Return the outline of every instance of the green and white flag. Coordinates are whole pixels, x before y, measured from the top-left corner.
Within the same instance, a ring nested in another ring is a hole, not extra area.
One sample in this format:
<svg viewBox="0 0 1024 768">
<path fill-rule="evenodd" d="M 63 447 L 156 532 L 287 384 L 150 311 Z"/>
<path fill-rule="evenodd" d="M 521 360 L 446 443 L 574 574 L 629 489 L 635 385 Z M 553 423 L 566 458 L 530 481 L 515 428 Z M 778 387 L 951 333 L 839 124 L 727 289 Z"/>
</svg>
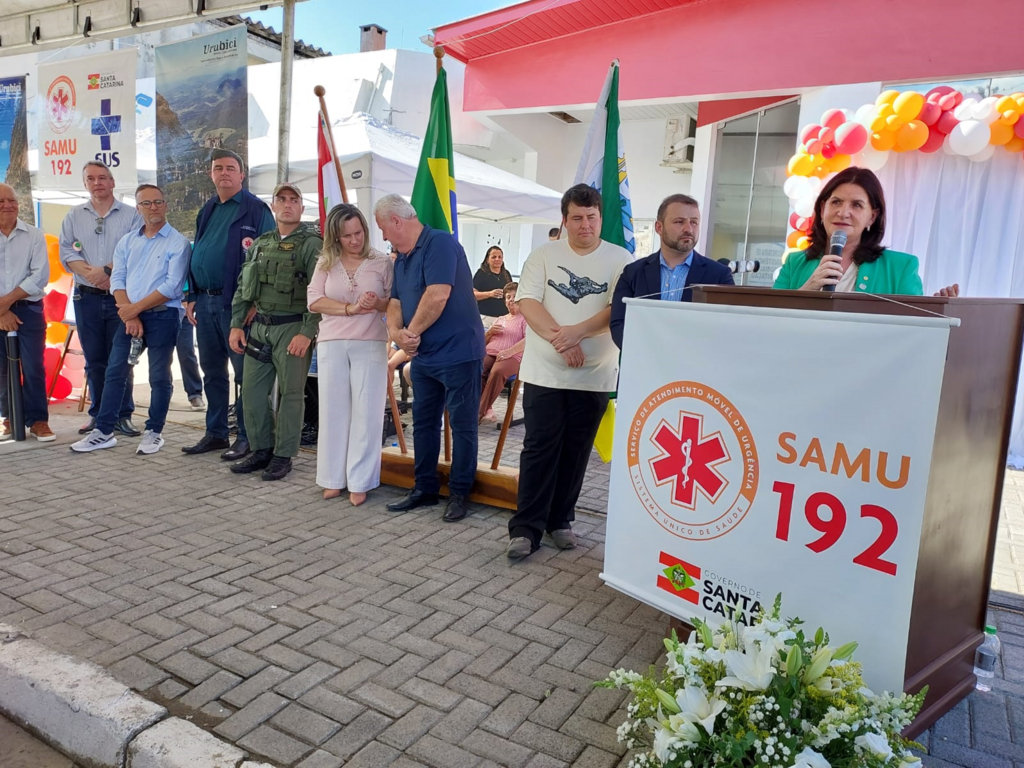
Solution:
<svg viewBox="0 0 1024 768">
<path fill-rule="evenodd" d="M 585 183 L 597 189 L 602 194 L 602 239 L 626 248 L 632 254 L 635 250 L 635 239 L 625 155 L 622 139 L 618 105 L 619 63 L 616 59 L 611 65 L 599 98 L 577 171 L 574 184 Z"/>
</svg>

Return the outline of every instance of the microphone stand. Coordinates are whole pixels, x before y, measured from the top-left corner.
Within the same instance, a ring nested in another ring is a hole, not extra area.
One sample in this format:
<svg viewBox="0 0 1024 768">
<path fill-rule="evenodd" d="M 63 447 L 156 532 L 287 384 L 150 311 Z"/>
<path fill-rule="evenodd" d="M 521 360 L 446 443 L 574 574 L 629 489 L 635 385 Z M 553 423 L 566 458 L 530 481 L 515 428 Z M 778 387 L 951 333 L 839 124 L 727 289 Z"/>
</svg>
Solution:
<svg viewBox="0 0 1024 768">
<path fill-rule="evenodd" d="M 10 426 L 15 441 L 26 441 L 20 354 L 20 343 L 17 331 L 9 331 L 6 336 L 6 352 L 8 363 L 6 384 L 9 396 L 10 414 Z"/>
</svg>

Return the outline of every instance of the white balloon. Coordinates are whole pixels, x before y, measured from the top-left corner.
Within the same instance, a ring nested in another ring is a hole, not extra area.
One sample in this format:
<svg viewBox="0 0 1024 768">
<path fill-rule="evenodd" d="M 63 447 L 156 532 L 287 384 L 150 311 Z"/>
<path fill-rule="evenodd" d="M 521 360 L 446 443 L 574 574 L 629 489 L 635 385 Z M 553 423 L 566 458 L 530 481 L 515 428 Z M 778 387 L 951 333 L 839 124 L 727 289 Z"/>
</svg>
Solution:
<svg viewBox="0 0 1024 768">
<path fill-rule="evenodd" d="M 999 118 L 999 114 L 995 108 L 998 99 L 995 97 L 988 97 L 984 99 L 974 108 L 972 117 L 976 120 L 988 124 L 992 123 Z"/>
<path fill-rule="evenodd" d="M 980 151 L 970 156 L 969 159 L 973 162 L 979 163 L 988 161 L 994 155 L 996 148 L 993 144 L 988 144 Z"/>
<path fill-rule="evenodd" d="M 950 148 L 957 154 L 969 157 L 978 153 L 988 145 L 991 138 L 991 130 L 987 124 L 974 120 L 967 120 L 957 124 L 949 135 Z"/>
<path fill-rule="evenodd" d="M 823 179 L 818 177 L 807 177 L 808 187 L 807 195 L 817 198 L 816 197 L 825 183 Z"/>
<path fill-rule="evenodd" d="M 952 156 L 959 156 L 952 148 L 949 135 L 947 135 L 944 140 L 942 145 L 942 149 L 945 154 Z"/>
<path fill-rule="evenodd" d="M 795 201 L 809 193 L 808 178 L 800 176 L 790 176 L 784 184 L 783 190 L 787 196 L 791 201 Z"/>
<path fill-rule="evenodd" d="M 889 153 L 876 150 L 868 143 L 860 153 L 854 157 L 853 165 L 875 171 L 880 170 L 887 162 Z"/>
<path fill-rule="evenodd" d="M 954 117 L 960 122 L 974 119 L 974 110 L 978 105 L 978 101 L 972 98 L 966 98 L 963 102 L 954 109 Z"/>
<path fill-rule="evenodd" d="M 859 123 L 869 128 L 874 118 L 876 110 L 876 106 L 870 103 L 862 106 L 857 110 L 854 117 L 854 121 Z"/>
<path fill-rule="evenodd" d="M 814 208 L 817 196 L 809 195 L 798 200 L 795 206 L 795 210 L 798 215 L 805 218 L 811 217 L 814 213 Z"/>
</svg>

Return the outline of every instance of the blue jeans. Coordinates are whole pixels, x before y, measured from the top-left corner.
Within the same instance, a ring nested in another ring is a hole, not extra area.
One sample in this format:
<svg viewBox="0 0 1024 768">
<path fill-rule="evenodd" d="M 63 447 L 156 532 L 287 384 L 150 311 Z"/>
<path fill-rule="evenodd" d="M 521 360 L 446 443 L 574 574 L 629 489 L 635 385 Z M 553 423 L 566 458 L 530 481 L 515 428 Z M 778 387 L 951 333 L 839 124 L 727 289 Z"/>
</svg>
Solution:
<svg viewBox="0 0 1024 768">
<path fill-rule="evenodd" d="M 228 438 L 228 410 L 230 399 L 228 364 L 233 368 L 235 383 L 240 386 L 243 379 L 243 365 L 244 355 L 231 351 L 228 345 L 231 323 L 230 309 L 224 307 L 222 297 L 199 293 L 195 305 L 194 312 L 197 322 L 196 331 L 199 353 L 208 405 L 206 416 L 206 434 L 215 438 Z M 235 412 L 238 428 L 238 439 L 247 440 L 244 422 L 244 412 L 241 393 L 235 401 Z"/>
<path fill-rule="evenodd" d="M 203 385 L 195 349 L 195 338 L 194 327 L 187 320 L 182 322 L 176 345 L 176 350 L 184 387 L 186 394 L 189 399 L 203 394 Z"/>
<path fill-rule="evenodd" d="M 145 428 L 161 434 L 164 427 L 173 389 L 171 363 L 180 325 L 179 311 L 173 309 L 151 310 L 142 313 L 139 317 L 143 325 L 143 333 L 149 365 L 149 381 L 151 392 L 151 400 L 148 417 Z M 97 429 L 106 434 L 111 434 L 118 417 L 119 402 L 113 393 L 123 386 L 131 370 L 128 361 L 132 339 L 121 322 L 120 330 L 115 335 L 106 373 L 105 395 L 97 417 Z"/>
<path fill-rule="evenodd" d="M 26 426 L 31 427 L 35 422 L 48 422 L 48 402 L 44 364 L 44 356 L 46 325 L 43 313 L 42 300 L 31 304 L 12 308 L 13 313 L 22 321 L 17 333 L 19 341 L 23 384 L 23 407 Z M 6 348 L 7 331 L 0 331 L 0 417 L 11 418 L 7 381 L 8 364 Z"/>
<path fill-rule="evenodd" d="M 478 414 L 481 389 L 482 361 L 476 360 L 435 369 L 417 358 L 411 369 L 411 377 L 415 395 L 413 405 L 415 464 L 415 488 L 425 493 L 435 494 L 440 490 L 437 470 L 440 447 L 440 434 L 444 410 L 447 406 L 452 432 L 452 462 L 448 489 L 452 495 L 467 496 L 474 484 L 478 458 Z"/>
<path fill-rule="evenodd" d="M 73 296 L 76 325 L 86 362 L 86 373 L 91 399 L 89 416 L 97 419 L 105 388 L 106 371 L 114 339 L 119 326 L 123 331 L 123 325 L 118 315 L 114 297 L 108 294 L 102 295 L 82 292 L 76 289 Z M 124 387 L 119 392 L 121 396 L 117 418 L 130 418 L 134 410 L 133 393 L 133 374 L 129 371 Z"/>
</svg>

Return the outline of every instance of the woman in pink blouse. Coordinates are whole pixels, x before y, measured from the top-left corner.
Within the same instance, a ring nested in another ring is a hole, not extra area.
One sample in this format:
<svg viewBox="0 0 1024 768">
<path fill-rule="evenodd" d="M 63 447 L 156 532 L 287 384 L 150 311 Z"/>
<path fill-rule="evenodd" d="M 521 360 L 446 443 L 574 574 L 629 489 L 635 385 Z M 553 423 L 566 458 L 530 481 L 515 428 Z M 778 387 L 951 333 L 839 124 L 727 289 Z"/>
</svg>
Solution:
<svg viewBox="0 0 1024 768">
<path fill-rule="evenodd" d="M 497 319 L 485 333 L 486 351 L 483 363 L 483 384 L 481 394 L 479 417 L 480 421 L 496 421 L 492 407 L 506 381 L 512 376 L 518 374 L 525 345 L 526 323 L 515 302 L 517 283 L 511 282 L 503 288 L 503 298 L 510 313 Z"/>
<path fill-rule="evenodd" d="M 384 318 L 392 290 L 393 268 L 391 259 L 369 248 L 369 228 L 363 215 L 355 205 L 343 204 L 333 207 L 326 218 L 323 253 L 308 287 L 307 299 L 310 311 L 322 314 L 317 341 L 319 412 L 317 484 L 323 488 L 324 499 L 339 497 L 345 488 L 354 507 L 366 501 L 367 492 L 380 485 L 381 445 L 386 394 L 387 334 Z"/>
</svg>

